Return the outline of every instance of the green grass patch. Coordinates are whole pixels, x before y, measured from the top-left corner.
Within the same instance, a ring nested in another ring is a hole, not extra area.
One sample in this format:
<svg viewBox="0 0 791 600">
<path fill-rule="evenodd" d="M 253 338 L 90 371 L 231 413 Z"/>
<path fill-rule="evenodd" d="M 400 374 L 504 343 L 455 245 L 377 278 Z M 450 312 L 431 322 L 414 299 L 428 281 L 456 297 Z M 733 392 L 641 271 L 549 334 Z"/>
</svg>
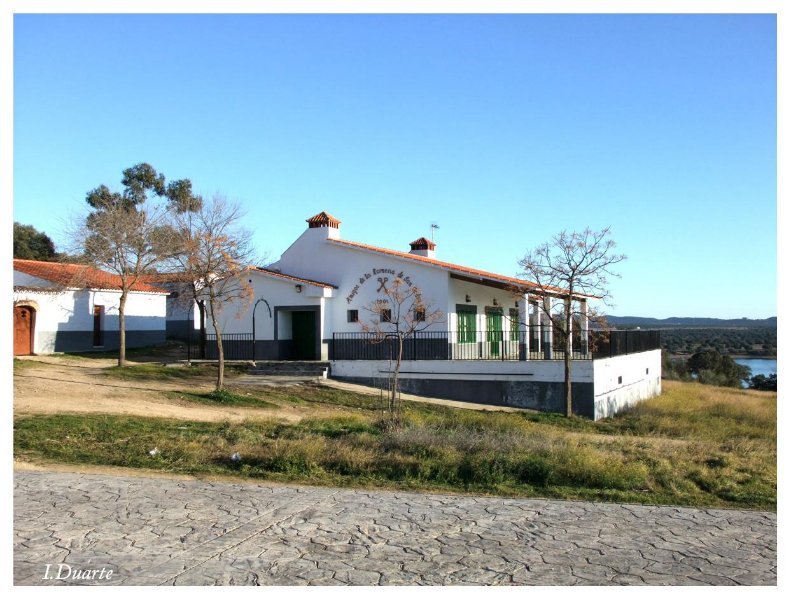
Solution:
<svg viewBox="0 0 791 600">
<path fill-rule="evenodd" d="M 225 389 L 218 391 L 214 391 L 202 393 L 194 392 L 167 392 L 165 395 L 170 398 L 185 401 L 208 405 L 223 406 L 233 406 L 263 408 L 276 408 L 278 405 L 263 399 L 261 393 L 257 391 L 231 391 Z"/>
<path fill-rule="evenodd" d="M 549 415 L 483 412 L 405 402 L 399 426 L 393 427 L 382 415 L 378 399 L 317 387 L 256 391 L 260 398 L 233 391 L 213 399 L 190 393 L 197 401 L 221 404 L 274 402 L 334 409 L 332 416 L 303 418 L 298 424 L 259 420 L 240 423 L 201 423 L 134 417 L 91 415 L 53 415 L 18 418 L 15 424 L 15 455 L 25 460 L 99 464 L 197 474 L 219 474 L 316 484 L 362 486 L 629 502 L 772 509 L 776 506 L 776 423 L 770 395 L 702 396 L 694 384 L 678 384 L 661 397 L 644 403 L 624 415 L 598 423 Z M 704 431 L 701 419 L 709 408 L 712 427 Z M 243 459 L 237 464 L 229 459 L 237 451 Z M 148 452 L 155 446 L 160 451 L 153 457 Z"/>
<path fill-rule="evenodd" d="M 124 367 L 114 366 L 103 369 L 102 374 L 108 377 L 129 381 L 182 380 L 197 378 L 217 378 L 217 366 L 213 364 L 197 364 L 177 366 L 169 366 L 153 363 L 145 363 L 125 366 Z M 235 375 L 247 372 L 247 367 L 241 367 L 234 365 L 225 365 L 225 376 L 230 379 Z"/>
<path fill-rule="evenodd" d="M 306 383 L 301 385 L 278 388 L 269 388 L 266 393 L 267 397 L 274 402 L 285 404 L 291 404 L 299 406 L 307 406 L 321 404 L 340 408 L 355 409 L 365 411 L 381 411 L 387 400 L 381 400 L 377 397 L 320 385 Z"/>
<path fill-rule="evenodd" d="M 174 367 L 155 364 L 141 364 L 139 365 L 128 365 L 123 367 L 115 366 L 106 368 L 102 372 L 105 376 L 128 381 L 174 380 L 181 379 L 188 379 L 198 377 L 208 377 L 212 374 L 210 370 L 204 366 L 186 366 Z"/>
<path fill-rule="evenodd" d="M 22 372 L 28 370 L 35 364 L 31 361 L 23 360 L 15 358 L 13 360 L 13 370 L 16 374 L 16 372 Z"/>
<path fill-rule="evenodd" d="M 163 344 L 151 346 L 137 347 L 126 347 L 126 357 L 131 360 L 143 359 L 146 360 L 161 360 L 173 357 L 174 355 L 180 355 L 183 351 L 184 344 L 176 341 L 168 341 Z M 70 352 L 58 354 L 64 358 L 85 359 L 97 359 L 118 358 L 118 349 L 114 350 L 89 351 L 79 352 Z"/>
</svg>

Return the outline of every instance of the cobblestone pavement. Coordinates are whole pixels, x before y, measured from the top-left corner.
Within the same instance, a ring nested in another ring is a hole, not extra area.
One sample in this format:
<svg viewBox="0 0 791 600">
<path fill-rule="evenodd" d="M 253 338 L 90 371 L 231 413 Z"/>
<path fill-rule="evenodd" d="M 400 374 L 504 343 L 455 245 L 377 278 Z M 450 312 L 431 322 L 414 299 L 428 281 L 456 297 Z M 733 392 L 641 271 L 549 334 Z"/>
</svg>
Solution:
<svg viewBox="0 0 791 600">
<path fill-rule="evenodd" d="M 19 472 L 15 474 L 14 578 L 16 584 L 253 584 L 257 585 L 422 584 L 763 584 L 776 585 L 776 513 L 466 496 L 228 483 L 72 473 Z M 97 569 L 93 580 L 73 580 L 77 570 Z M 98 579 L 101 568 L 114 570 L 111 579 Z M 72 569 L 72 579 L 56 579 L 60 562 L 62 578 Z M 48 563 L 52 579 L 44 580 Z"/>
</svg>

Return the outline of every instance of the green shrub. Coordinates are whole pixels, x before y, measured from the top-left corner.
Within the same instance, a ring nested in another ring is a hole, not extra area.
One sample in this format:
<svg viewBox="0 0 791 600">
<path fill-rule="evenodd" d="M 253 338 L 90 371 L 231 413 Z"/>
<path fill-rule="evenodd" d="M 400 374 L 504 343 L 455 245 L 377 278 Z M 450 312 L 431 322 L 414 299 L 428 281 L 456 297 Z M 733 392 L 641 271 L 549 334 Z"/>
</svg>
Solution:
<svg viewBox="0 0 791 600">
<path fill-rule="evenodd" d="M 537 456 L 530 456 L 517 463 L 516 470 L 516 476 L 520 482 L 536 487 L 546 487 L 550 480 L 552 473 L 552 467 L 545 458 Z"/>
</svg>

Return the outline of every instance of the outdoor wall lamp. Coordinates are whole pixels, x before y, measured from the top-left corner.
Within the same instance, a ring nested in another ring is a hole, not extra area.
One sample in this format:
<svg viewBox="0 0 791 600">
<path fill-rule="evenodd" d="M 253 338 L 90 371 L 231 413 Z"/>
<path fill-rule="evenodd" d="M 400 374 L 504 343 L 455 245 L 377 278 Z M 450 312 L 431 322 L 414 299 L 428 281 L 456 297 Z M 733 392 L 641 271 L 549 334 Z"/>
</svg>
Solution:
<svg viewBox="0 0 791 600">
<path fill-rule="evenodd" d="M 469 303 L 471 300 L 471 298 L 469 294 L 468 294 L 466 295 L 465 296 L 465 302 Z"/>
<path fill-rule="evenodd" d="M 493 306 L 499 306 L 498 302 L 496 298 L 494 298 L 493 301 Z"/>
<path fill-rule="evenodd" d="M 302 285 L 300 284 L 296 284 L 295 287 L 296 293 L 301 293 L 302 291 Z"/>
</svg>

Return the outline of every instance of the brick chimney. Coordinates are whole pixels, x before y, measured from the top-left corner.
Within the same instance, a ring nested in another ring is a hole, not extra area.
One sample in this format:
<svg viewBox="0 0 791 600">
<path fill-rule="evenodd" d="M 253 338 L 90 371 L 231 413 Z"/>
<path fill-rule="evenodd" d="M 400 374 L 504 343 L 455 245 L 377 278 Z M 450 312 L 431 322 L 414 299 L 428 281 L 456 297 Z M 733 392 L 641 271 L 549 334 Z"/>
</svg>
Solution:
<svg viewBox="0 0 791 600">
<path fill-rule="evenodd" d="M 410 254 L 413 254 L 430 258 L 435 258 L 436 254 L 435 249 L 436 245 L 433 241 L 429 240 L 424 237 L 421 237 L 410 243 Z"/>
<path fill-rule="evenodd" d="M 341 221 L 326 212 L 323 211 L 306 220 L 309 229 L 315 229 L 326 228 L 326 238 L 338 239 L 340 238 L 339 229 Z"/>
</svg>

